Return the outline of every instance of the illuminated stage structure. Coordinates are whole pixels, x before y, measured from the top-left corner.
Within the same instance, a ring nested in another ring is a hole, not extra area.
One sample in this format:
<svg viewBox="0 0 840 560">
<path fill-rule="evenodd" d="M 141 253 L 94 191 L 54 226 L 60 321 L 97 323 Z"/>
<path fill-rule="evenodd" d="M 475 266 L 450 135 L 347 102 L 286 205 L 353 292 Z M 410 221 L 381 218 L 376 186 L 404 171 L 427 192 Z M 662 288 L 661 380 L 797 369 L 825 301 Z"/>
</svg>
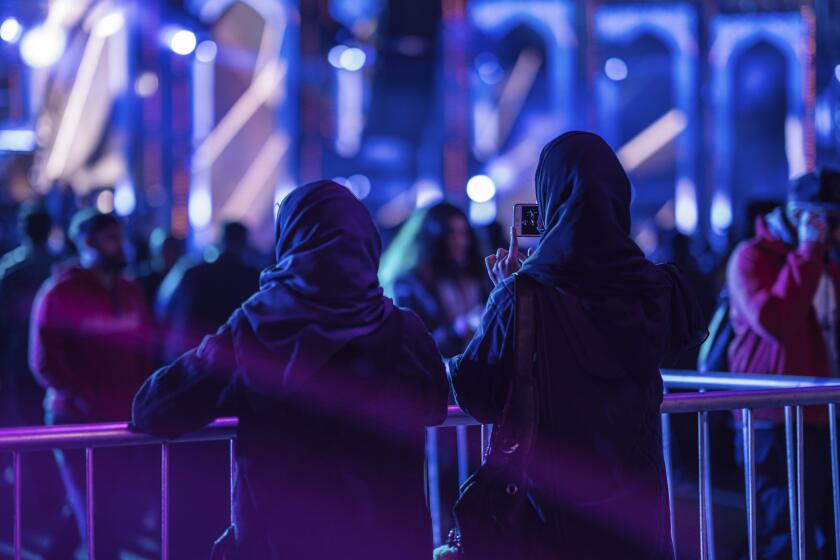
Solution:
<svg viewBox="0 0 840 560">
<path fill-rule="evenodd" d="M 220 222 L 235 218 L 252 227 L 258 247 L 270 247 L 274 203 L 298 184 L 321 177 L 336 178 L 366 201 L 388 234 L 416 207 L 446 197 L 466 206 L 477 225 L 509 220 L 508 206 L 531 199 L 534 164 L 543 143 L 566 130 L 578 128 L 599 131 L 618 152 L 633 181 L 635 235 L 645 250 L 655 249 L 657 230 L 671 228 L 706 241 L 720 253 L 744 231 L 744 209 L 751 201 L 781 199 L 788 177 L 838 159 L 840 101 L 840 12 L 828 1 L 577 2 L 570 0 L 447 0 L 422 6 L 399 0 L 196 0 L 182 1 L 54 0 L 1 11 L 0 44 L 8 62 L 2 84 L 10 100 L 0 117 L 0 148 L 7 158 L 34 153 L 34 167 L 26 173 L 40 193 L 71 184 L 78 196 L 125 215 L 139 232 L 165 226 L 200 248 L 212 242 Z M 28 198 L 28 186 L 18 176 L 10 200 Z"/>
</svg>

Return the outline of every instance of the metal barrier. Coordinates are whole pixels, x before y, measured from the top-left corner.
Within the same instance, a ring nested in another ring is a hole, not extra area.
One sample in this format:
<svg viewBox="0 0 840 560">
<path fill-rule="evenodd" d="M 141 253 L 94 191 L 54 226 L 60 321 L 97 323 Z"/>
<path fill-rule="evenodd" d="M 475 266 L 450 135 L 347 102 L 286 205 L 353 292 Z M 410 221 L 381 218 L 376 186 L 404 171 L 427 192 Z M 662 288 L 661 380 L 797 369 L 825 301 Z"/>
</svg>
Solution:
<svg viewBox="0 0 840 560">
<path fill-rule="evenodd" d="M 836 403 L 840 402 L 840 383 L 822 378 L 805 378 L 720 374 L 705 375 L 688 372 L 662 372 L 668 388 L 721 389 L 732 387 L 764 387 L 782 384 L 784 388 L 725 391 L 712 393 L 670 394 L 665 396 L 661 409 L 664 420 L 671 414 L 696 413 L 698 422 L 699 477 L 700 557 L 705 560 L 713 556 L 714 544 L 709 515 L 711 508 L 707 412 L 742 409 L 747 521 L 750 559 L 757 559 L 755 463 L 753 408 L 784 408 L 787 452 L 791 536 L 794 559 L 804 559 L 804 441 L 802 406 L 823 405 L 828 407 L 830 422 L 830 448 L 832 468 L 835 542 L 840 542 L 840 490 L 836 418 Z M 160 445 L 162 477 L 161 494 L 161 558 L 169 559 L 169 506 L 170 476 L 169 441 L 130 431 L 126 423 L 50 426 L 0 430 L 0 453 L 12 452 L 14 478 L 13 517 L 14 559 L 20 560 L 22 552 L 21 527 L 21 455 L 28 451 L 79 448 L 85 448 L 88 559 L 94 560 L 94 548 L 93 457 L 96 448 L 141 445 Z M 224 418 L 195 433 L 178 438 L 177 442 L 230 440 L 231 492 L 233 497 L 235 453 L 233 442 L 236 435 L 237 419 Z M 477 424 L 457 407 L 450 406 L 447 420 L 441 427 L 460 427 Z M 669 437 L 663 434 L 670 493 Z M 459 437 L 459 457 L 465 458 L 466 437 Z M 459 478 L 466 473 L 466 468 L 459 468 Z M 482 432 L 482 448 L 486 441 L 486 433 Z"/>
</svg>

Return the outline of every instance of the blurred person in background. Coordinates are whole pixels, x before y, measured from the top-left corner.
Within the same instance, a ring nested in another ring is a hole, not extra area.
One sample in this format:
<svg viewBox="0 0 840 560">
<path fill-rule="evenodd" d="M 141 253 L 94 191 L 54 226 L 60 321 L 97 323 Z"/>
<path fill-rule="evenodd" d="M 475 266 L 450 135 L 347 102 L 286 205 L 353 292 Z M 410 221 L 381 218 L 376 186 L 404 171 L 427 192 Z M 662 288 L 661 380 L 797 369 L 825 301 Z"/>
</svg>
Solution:
<svg viewBox="0 0 840 560">
<path fill-rule="evenodd" d="M 420 211 L 424 214 L 415 238 L 416 261 L 410 269 L 397 277 L 393 285 L 393 298 L 397 305 L 410 309 L 419 315 L 434 338 L 443 356 L 452 356 L 462 351 L 476 329 L 490 287 L 486 277 L 475 233 L 463 212 L 451 204 L 444 202 Z"/>
<path fill-rule="evenodd" d="M 810 173 L 790 182 L 787 205 L 757 219 L 755 237 L 740 244 L 731 256 L 728 267 L 728 284 L 731 308 L 730 317 L 735 336 L 729 344 L 728 362 L 732 372 L 827 377 L 837 376 L 840 371 L 838 360 L 838 296 L 840 288 L 840 265 L 828 255 L 840 238 L 840 172 L 823 170 L 818 173 Z M 767 560 L 790 557 L 791 552 L 783 411 L 779 409 L 755 410 L 756 482 L 760 511 L 758 516 L 759 556 Z M 832 557 L 831 480 L 828 430 L 824 406 L 804 409 L 805 431 L 805 518 L 807 523 L 806 546 L 808 558 Z M 740 433 L 736 433 L 736 459 L 743 467 L 743 444 Z M 740 424 L 740 413 L 735 420 Z"/>
<path fill-rule="evenodd" d="M 418 211 L 406 223 L 388 250 L 385 258 L 390 264 L 397 259 L 403 261 L 397 264 L 402 273 L 390 272 L 395 277 L 391 290 L 395 304 L 416 312 L 431 333 L 442 356 L 453 356 L 463 351 L 476 329 L 490 288 L 480 253 L 476 234 L 462 211 L 450 203 L 442 202 Z M 455 430 L 437 430 L 434 451 L 430 458 L 437 466 L 441 517 L 439 521 L 444 535 L 452 527 L 451 508 L 457 498 L 459 484 L 457 438 Z M 467 432 L 469 456 L 475 458 L 480 454 L 480 428 L 470 427 Z"/>
<path fill-rule="evenodd" d="M 142 288 L 148 305 L 151 310 L 155 306 L 158 290 L 164 279 L 184 254 L 184 242 L 171 234 L 167 234 L 164 230 L 157 228 L 150 234 L 148 245 L 149 259 L 138 266 L 135 271 L 135 279 Z"/>
<path fill-rule="evenodd" d="M 126 265 L 123 225 L 115 215 L 84 208 L 74 216 L 70 228 L 70 235 L 79 250 L 79 262 L 60 269 L 44 285 L 36 297 L 33 308 L 29 356 L 32 372 L 47 393 L 44 405 L 47 424 L 67 424 L 129 420 L 132 396 L 148 374 L 151 364 L 154 334 L 142 289 L 122 274 Z M 134 448 L 97 449 L 95 453 L 96 557 L 104 559 L 119 558 L 119 550 L 130 546 L 142 532 L 142 517 L 157 501 L 154 476 L 160 474 L 154 449 Z M 86 531 L 85 480 L 84 450 L 67 450 L 54 453 L 83 542 Z"/>
<path fill-rule="evenodd" d="M 218 247 L 210 247 L 204 255 L 212 257 L 196 264 L 186 258 L 178 262 L 164 280 L 158 292 L 157 305 L 158 324 L 163 331 L 163 362 L 171 361 L 200 343 L 205 336 L 212 335 L 259 287 L 259 270 L 247 257 L 249 231 L 243 224 L 236 222 L 223 223 Z M 171 546 L 174 558 L 208 557 L 212 542 L 228 525 L 230 508 L 228 456 L 227 442 L 202 442 L 176 446 L 171 449 L 172 466 L 172 503 L 170 511 L 173 529 Z"/>
<path fill-rule="evenodd" d="M 331 559 L 428 560 L 432 553 L 431 528 L 424 490 L 424 456 L 425 426 L 438 424 L 445 418 L 448 389 L 443 364 L 426 329 L 415 313 L 397 308 L 383 294 L 377 275 L 381 246 L 380 235 L 367 209 L 348 189 L 331 181 L 320 181 L 297 188 L 282 201 L 277 218 L 275 245 L 276 264 L 262 272 L 259 291 L 240 306 L 216 333 L 153 375 L 135 397 L 133 421 L 137 429 L 169 438 L 200 428 L 220 416 L 232 414 L 239 416 L 236 456 L 235 525 L 218 544 L 215 558 L 322 560 Z M 201 558 L 195 550 L 185 558 Z"/>
<path fill-rule="evenodd" d="M 18 223 L 21 245 L 0 259 L 0 426 L 18 426 L 37 425 L 43 422 L 42 402 L 45 391 L 34 381 L 27 361 L 29 326 L 33 300 L 40 287 L 50 275 L 56 256 L 48 248 L 48 240 L 53 224 L 51 217 L 43 206 L 33 203 L 24 203 L 19 210 Z"/>
<path fill-rule="evenodd" d="M 245 225 L 238 222 L 223 223 L 218 249 L 213 247 L 205 254 L 212 256 L 196 264 L 182 259 L 169 273 L 160 286 L 156 304 L 156 313 L 159 322 L 166 331 L 164 356 L 167 361 L 173 360 L 185 351 L 198 345 L 203 337 L 215 333 L 237 307 L 258 289 L 260 271 L 246 256 L 249 233 Z"/>
</svg>

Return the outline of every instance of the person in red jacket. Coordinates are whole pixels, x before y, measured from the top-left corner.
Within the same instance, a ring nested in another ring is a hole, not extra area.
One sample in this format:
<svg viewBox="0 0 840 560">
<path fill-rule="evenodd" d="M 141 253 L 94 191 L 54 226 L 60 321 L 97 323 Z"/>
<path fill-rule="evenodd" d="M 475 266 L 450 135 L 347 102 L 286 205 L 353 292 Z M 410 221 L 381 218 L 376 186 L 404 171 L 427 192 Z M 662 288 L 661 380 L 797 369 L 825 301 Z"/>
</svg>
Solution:
<svg viewBox="0 0 840 560">
<path fill-rule="evenodd" d="M 730 258 L 727 275 L 734 335 L 728 354 L 730 370 L 734 372 L 828 377 L 840 374 L 837 299 L 840 294 L 840 266 L 830 255 L 840 235 L 840 173 L 824 170 L 804 175 L 790 183 L 787 205 L 757 219 L 755 237 L 739 245 Z M 791 550 L 783 411 L 778 408 L 755 412 L 756 442 L 756 478 L 759 508 L 758 525 L 760 557 L 764 559 L 790 558 Z M 825 407 L 805 408 L 806 521 L 808 557 L 824 554 L 831 541 L 831 480 Z M 743 466 L 743 443 L 739 432 L 736 436 L 737 460 Z"/>
<path fill-rule="evenodd" d="M 116 216 L 87 209 L 78 212 L 71 223 L 70 234 L 80 251 L 79 263 L 64 267 L 46 282 L 35 299 L 30 332 L 30 366 L 37 380 L 47 390 L 44 402 L 46 424 L 126 421 L 130 419 L 132 398 L 152 368 L 153 336 L 150 317 L 141 288 L 122 274 L 125 263 L 123 226 Z M 156 470 L 147 463 L 155 457 L 146 449 L 95 450 L 96 558 L 118 558 L 120 549 L 138 534 L 140 504 L 155 496 L 144 483 Z M 85 535 L 85 473 L 83 451 L 74 450 L 54 453 L 81 535 Z"/>
</svg>

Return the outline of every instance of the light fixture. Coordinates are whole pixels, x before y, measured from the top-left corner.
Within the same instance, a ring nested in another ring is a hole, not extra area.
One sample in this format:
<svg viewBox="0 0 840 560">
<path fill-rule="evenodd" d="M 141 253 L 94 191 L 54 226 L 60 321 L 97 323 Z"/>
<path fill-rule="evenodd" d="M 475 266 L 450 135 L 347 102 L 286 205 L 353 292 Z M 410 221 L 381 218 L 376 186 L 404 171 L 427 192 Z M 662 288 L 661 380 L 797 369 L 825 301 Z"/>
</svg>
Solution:
<svg viewBox="0 0 840 560">
<path fill-rule="evenodd" d="M 477 175 L 470 178 L 467 184 L 466 189 L 468 197 L 473 201 L 479 203 L 489 202 L 496 194 L 496 186 L 493 180 L 488 175 Z"/>
<path fill-rule="evenodd" d="M 63 30 L 54 26 L 39 25 L 31 29 L 23 36 L 21 44 L 21 56 L 26 64 L 35 68 L 45 68 L 53 65 L 60 59 L 64 51 L 66 43 L 66 37 Z"/>
<path fill-rule="evenodd" d="M 23 29 L 19 21 L 15 17 L 11 17 L 4 20 L 0 26 L 0 39 L 9 43 L 16 43 L 21 37 Z"/>
</svg>

